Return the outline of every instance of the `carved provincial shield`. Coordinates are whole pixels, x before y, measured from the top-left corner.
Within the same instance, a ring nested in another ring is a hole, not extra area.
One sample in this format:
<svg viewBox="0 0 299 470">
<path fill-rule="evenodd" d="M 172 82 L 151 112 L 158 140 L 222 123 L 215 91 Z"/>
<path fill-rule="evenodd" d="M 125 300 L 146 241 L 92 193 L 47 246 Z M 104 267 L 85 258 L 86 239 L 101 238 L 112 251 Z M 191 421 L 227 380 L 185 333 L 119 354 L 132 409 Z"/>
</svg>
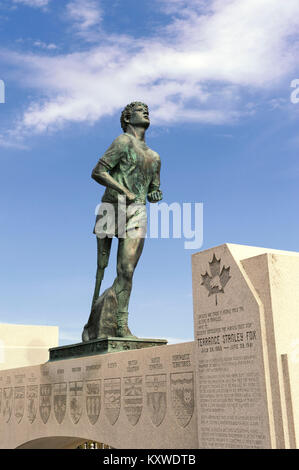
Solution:
<svg viewBox="0 0 299 470">
<path fill-rule="evenodd" d="M 93 380 L 89 381 L 86 381 L 86 409 L 87 413 L 90 423 L 94 425 L 98 419 L 100 413 L 101 405 L 101 380 Z"/>
<path fill-rule="evenodd" d="M 76 381 L 74 382 L 70 382 L 69 384 L 70 400 L 70 414 L 73 422 L 76 424 L 78 423 L 81 417 L 83 409 L 83 381 Z"/>
<path fill-rule="evenodd" d="M 27 388 L 27 414 L 29 422 L 32 424 L 36 417 L 38 405 L 38 385 L 28 385 Z"/>
<path fill-rule="evenodd" d="M 14 392 L 14 411 L 17 422 L 20 423 L 23 417 L 25 409 L 25 386 L 18 386 L 20 387 L 15 387 Z"/>
<path fill-rule="evenodd" d="M 67 397 L 67 383 L 63 382 L 62 383 L 54 384 L 54 412 L 56 419 L 59 424 L 61 424 L 64 418 L 66 413 Z"/>
<path fill-rule="evenodd" d="M 3 417 L 6 423 L 8 423 L 11 417 L 12 411 L 13 394 L 13 390 L 12 387 L 8 387 L 10 388 L 4 388 L 3 391 Z"/>
<path fill-rule="evenodd" d="M 127 417 L 129 421 L 133 426 L 136 425 L 141 415 L 143 404 L 142 381 L 142 377 L 128 377 L 124 379 L 124 407 Z"/>
<path fill-rule="evenodd" d="M 180 426 L 185 427 L 190 421 L 194 411 L 194 383 L 193 372 L 186 372 L 184 373 L 174 373 L 170 374 L 171 384 L 171 392 L 172 404 L 176 418 Z"/>
<path fill-rule="evenodd" d="M 51 403 L 52 389 L 52 385 L 50 384 L 44 384 L 40 385 L 40 407 L 39 405 L 41 420 L 42 418 L 43 423 L 46 424 L 49 418 L 51 410 Z"/>
<path fill-rule="evenodd" d="M 111 425 L 115 424 L 119 416 L 121 404 L 121 378 L 113 378 L 111 379 L 104 379 L 104 406 L 105 414 Z"/>
<path fill-rule="evenodd" d="M 166 402 L 166 387 L 167 389 L 166 380 L 166 374 L 160 374 L 158 375 L 150 375 L 146 376 L 146 386 L 147 406 L 150 416 L 151 420 L 155 426 L 159 426 L 162 422 L 165 416 L 167 407 Z"/>
</svg>

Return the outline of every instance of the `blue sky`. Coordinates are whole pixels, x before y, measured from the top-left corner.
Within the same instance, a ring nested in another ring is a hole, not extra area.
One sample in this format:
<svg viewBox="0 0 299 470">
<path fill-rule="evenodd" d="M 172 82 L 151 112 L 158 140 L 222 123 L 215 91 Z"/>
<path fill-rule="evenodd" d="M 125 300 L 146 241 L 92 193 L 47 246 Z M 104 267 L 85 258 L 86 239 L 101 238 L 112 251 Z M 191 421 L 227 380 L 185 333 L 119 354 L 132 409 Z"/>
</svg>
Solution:
<svg viewBox="0 0 299 470">
<path fill-rule="evenodd" d="M 299 77 L 298 62 L 299 0 L 261 0 L 142 0 L 1 0 L 0 5 L 0 78 L 6 85 L 6 103 L 0 104 L 1 206 L 0 322 L 59 325 L 61 344 L 78 342 L 89 313 L 96 266 L 96 242 L 93 234 L 94 212 L 104 190 L 90 178 L 92 168 L 115 137 L 121 133 L 119 118 L 122 108 L 132 100 L 141 100 L 149 104 L 151 121 L 147 136 L 147 144 L 159 153 L 162 161 L 161 182 L 165 202 L 204 202 L 204 249 L 227 242 L 295 251 L 299 248 L 298 194 L 299 190 L 298 131 L 299 104 L 290 103 L 291 81 Z M 139 336 L 188 340 L 193 338 L 191 254 L 197 251 L 184 249 L 184 239 L 148 239 L 140 263 L 136 269 L 130 307 L 130 327 Z M 111 284 L 115 274 L 116 240 L 114 240 L 111 263 L 107 271 L 103 288 Z"/>
</svg>

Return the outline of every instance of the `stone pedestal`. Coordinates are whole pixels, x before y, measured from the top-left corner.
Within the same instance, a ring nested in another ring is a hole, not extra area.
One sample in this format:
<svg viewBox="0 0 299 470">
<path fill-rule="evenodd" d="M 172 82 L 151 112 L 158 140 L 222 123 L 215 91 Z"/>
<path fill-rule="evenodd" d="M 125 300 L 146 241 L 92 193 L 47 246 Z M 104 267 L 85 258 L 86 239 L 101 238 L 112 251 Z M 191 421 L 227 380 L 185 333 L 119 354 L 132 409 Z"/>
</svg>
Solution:
<svg viewBox="0 0 299 470">
<path fill-rule="evenodd" d="M 167 344 L 167 340 L 161 339 L 134 338 L 106 337 L 108 338 L 103 338 L 75 344 L 52 348 L 48 350 L 50 355 L 49 360 L 54 361 L 65 359 L 69 359 L 87 356 L 92 356 L 102 354 L 146 348 L 156 346 L 162 346 Z"/>
</svg>

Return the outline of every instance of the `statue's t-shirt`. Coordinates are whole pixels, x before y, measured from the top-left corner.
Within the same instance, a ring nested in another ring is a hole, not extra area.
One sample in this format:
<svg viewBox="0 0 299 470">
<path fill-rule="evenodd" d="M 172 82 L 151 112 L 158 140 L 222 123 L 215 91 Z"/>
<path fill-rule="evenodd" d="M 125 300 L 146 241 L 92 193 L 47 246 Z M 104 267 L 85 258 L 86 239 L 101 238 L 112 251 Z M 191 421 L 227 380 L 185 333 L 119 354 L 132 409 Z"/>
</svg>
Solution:
<svg viewBox="0 0 299 470">
<path fill-rule="evenodd" d="M 116 138 L 98 162 L 92 173 L 96 174 L 105 170 L 119 183 L 121 184 L 131 192 L 136 195 L 135 203 L 139 203 L 146 204 L 146 198 L 148 193 L 159 189 L 160 183 L 160 157 L 156 152 L 148 148 L 147 145 L 129 134 L 124 133 Z M 107 187 L 101 201 L 104 202 L 117 203 L 119 194 L 116 190 Z"/>
</svg>

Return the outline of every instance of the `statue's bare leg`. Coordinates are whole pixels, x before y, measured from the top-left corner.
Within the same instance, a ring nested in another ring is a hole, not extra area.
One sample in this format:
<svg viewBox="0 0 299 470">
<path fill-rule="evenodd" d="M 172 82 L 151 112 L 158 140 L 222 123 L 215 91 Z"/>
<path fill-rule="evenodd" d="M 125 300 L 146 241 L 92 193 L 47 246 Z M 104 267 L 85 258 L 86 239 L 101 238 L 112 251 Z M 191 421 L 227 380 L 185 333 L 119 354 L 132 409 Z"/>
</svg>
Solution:
<svg viewBox="0 0 299 470">
<path fill-rule="evenodd" d="M 145 238 L 128 238 L 120 238 L 119 241 L 117 257 L 117 277 L 114 282 L 113 286 L 117 297 L 118 302 L 117 325 L 118 323 L 117 332 L 117 336 L 124 337 L 133 336 L 128 327 L 128 307 L 132 286 L 132 280 L 134 272 L 143 249 Z"/>
</svg>

